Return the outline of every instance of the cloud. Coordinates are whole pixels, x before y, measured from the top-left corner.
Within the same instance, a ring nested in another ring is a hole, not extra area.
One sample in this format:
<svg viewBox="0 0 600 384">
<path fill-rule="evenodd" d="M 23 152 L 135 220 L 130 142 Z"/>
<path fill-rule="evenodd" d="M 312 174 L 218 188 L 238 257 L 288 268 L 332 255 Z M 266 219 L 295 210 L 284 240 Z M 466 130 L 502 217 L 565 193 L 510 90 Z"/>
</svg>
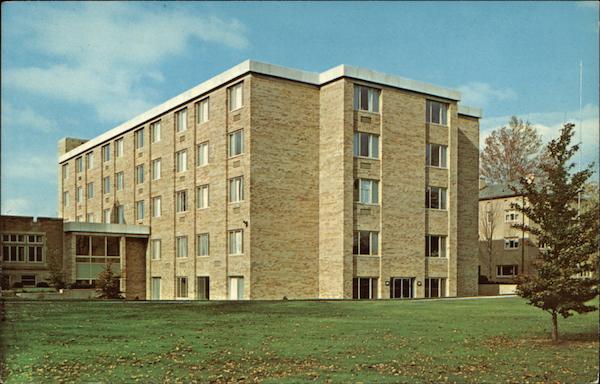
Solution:
<svg viewBox="0 0 600 384">
<path fill-rule="evenodd" d="M 51 155 L 43 155 L 31 153 L 23 151 L 18 152 L 6 157 L 3 164 L 3 179 L 24 180 L 54 181 L 56 177 L 57 167 L 56 157 Z"/>
<path fill-rule="evenodd" d="M 518 117 L 531 122 L 541 135 L 544 143 L 558 137 L 559 132 L 565 123 L 569 122 L 574 123 L 576 132 L 572 142 L 574 144 L 579 143 L 581 134 L 582 150 L 581 155 L 584 164 L 594 162 L 598 167 L 599 158 L 600 126 L 600 114 L 598 105 L 587 104 L 582 110 L 581 117 L 581 125 L 579 110 L 563 112 L 548 112 L 532 113 Z M 511 116 L 500 116 L 498 117 L 484 118 L 481 125 L 480 140 L 480 148 L 484 148 L 485 138 L 494 130 L 507 125 Z M 577 154 L 574 162 L 579 158 Z"/>
<path fill-rule="evenodd" d="M 28 199 L 20 197 L 22 198 L 13 198 L 7 199 L 2 202 L 2 214 L 11 215 L 28 215 L 32 210 L 33 206 L 32 202 Z"/>
<path fill-rule="evenodd" d="M 157 95 L 150 84 L 164 81 L 165 77 L 157 67 L 163 60 L 182 54 L 194 54 L 190 47 L 193 41 L 220 45 L 235 49 L 242 49 L 248 46 L 245 26 L 235 19 L 226 20 L 213 16 L 199 16 L 176 9 L 161 8 L 157 11 L 136 5 L 124 3 L 87 3 L 72 7 L 39 7 L 42 11 L 27 13 L 25 17 L 12 21 L 27 37 L 23 39 L 25 49 L 46 55 L 48 64 L 6 69 L 3 80 L 7 86 L 44 96 L 91 106 L 102 120 L 109 121 L 124 120 L 155 105 Z"/>
<path fill-rule="evenodd" d="M 517 95 L 515 91 L 509 88 L 497 89 L 486 83 L 476 82 L 471 82 L 456 88 L 461 92 L 461 104 L 478 107 L 484 107 L 495 101 L 499 101 L 516 99 Z"/>
<path fill-rule="evenodd" d="M 4 129 L 10 128 L 12 129 L 17 128 L 29 130 L 29 129 L 44 133 L 49 133 L 57 130 L 57 124 L 43 116 L 38 112 L 28 107 L 20 108 L 16 107 L 10 103 L 7 102 L 2 104 L 1 124 Z"/>
</svg>

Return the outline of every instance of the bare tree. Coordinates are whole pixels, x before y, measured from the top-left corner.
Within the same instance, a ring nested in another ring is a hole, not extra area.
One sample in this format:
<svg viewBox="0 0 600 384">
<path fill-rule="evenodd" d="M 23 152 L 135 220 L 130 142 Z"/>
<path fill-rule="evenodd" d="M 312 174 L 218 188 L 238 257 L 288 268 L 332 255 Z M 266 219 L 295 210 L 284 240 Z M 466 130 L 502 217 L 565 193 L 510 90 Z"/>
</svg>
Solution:
<svg viewBox="0 0 600 384">
<path fill-rule="evenodd" d="M 480 213 L 480 240 L 485 242 L 485 247 L 488 259 L 488 276 L 492 277 L 492 264 L 493 242 L 494 235 L 500 213 L 497 202 L 490 202 L 492 201 L 486 203 L 483 212 Z"/>
<path fill-rule="evenodd" d="M 510 118 L 509 125 L 493 131 L 485 140 L 485 146 L 480 155 L 480 174 L 485 178 L 487 182 L 492 184 L 517 182 L 528 174 L 537 173 L 541 162 L 547 157 L 542 150 L 542 144 L 541 137 L 534 126 L 528 121 L 524 121 L 514 116 Z"/>
</svg>

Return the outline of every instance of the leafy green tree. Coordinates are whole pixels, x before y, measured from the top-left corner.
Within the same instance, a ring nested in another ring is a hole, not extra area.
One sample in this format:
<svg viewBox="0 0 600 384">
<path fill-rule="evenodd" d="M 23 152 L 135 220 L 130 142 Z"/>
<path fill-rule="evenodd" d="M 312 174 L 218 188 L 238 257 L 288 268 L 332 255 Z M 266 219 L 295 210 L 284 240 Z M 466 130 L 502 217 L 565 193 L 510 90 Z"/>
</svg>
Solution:
<svg viewBox="0 0 600 384">
<path fill-rule="evenodd" d="M 493 184 L 518 182 L 520 178 L 538 169 L 545 157 L 542 151 L 542 140 L 535 127 L 528 121 L 512 116 L 508 125 L 493 131 L 485 140 L 485 146 L 480 155 L 480 174 L 485 178 L 486 182 Z"/>
<path fill-rule="evenodd" d="M 558 341 L 558 314 L 565 318 L 577 313 L 593 312 L 597 307 L 585 303 L 598 295 L 597 276 L 596 272 L 598 243 L 598 203 L 586 210 L 577 211 L 577 196 L 593 173 L 593 164 L 578 172 L 572 172 L 575 165 L 570 160 L 579 149 L 578 145 L 570 145 L 574 132 L 574 124 L 565 124 L 558 139 L 553 140 L 547 145 L 548 161 L 541 165 L 545 178 L 541 183 L 534 178 L 520 178 L 519 192 L 524 193 L 526 201 L 524 206 L 516 203 L 512 206 L 523 213 L 531 220 L 532 224 L 528 225 L 516 224 L 514 228 L 523 229 L 536 237 L 539 243 L 545 245 L 537 261 L 537 273 L 530 276 L 520 276 L 517 291 L 518 295 L 527 299 L 528 303 L 550 313 L 552 320 L 552 341 Z M 595 274 L 595 278 L 581 277 Z"/>
<path fill-rule="evenodd" d="M 96 288 L 101 291 L 100 298 L 113 299 L 117 299 L 122 298 L 120 294 L 119 280 L 117 275 L 113 271 L 110 262 L 105 268 L 98 276 L 96 280 Z"/>
</svg>

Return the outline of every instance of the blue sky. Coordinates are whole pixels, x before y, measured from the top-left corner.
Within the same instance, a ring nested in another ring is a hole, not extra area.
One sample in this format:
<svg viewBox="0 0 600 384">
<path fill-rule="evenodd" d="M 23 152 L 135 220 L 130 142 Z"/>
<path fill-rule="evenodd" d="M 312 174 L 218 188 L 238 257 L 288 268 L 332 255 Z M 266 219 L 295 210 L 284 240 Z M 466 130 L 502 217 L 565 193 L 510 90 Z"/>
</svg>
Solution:
<svg viewBox="0 0 600 384">
<path fill-rule="evenodd" d="M 464 104 L 483 108 L 485 117 L 480 124 L 482 139 L 493 129 L 505 124 L 512 114 L 534 122 L 546 140 L 554 137 L 564 121 L 579 122 L 579 60 L 584 62 L 583 105 L 584 162 L 598 161 L 598 104 L 599 31 L 598 6 L 596 2 L 381 2 L 319 3 L 301 2 L 231 3 L 181 2 L 115 3 L 3 2 L 2 7 L 1 115 L 2 140 L 1 213 L 55 217 L 57 196 L 57 141 L 64 136 L 91 138 L 249 58 L 310 71 L 321 71 L 345 63 L 461 90 Z"/>
</svg>

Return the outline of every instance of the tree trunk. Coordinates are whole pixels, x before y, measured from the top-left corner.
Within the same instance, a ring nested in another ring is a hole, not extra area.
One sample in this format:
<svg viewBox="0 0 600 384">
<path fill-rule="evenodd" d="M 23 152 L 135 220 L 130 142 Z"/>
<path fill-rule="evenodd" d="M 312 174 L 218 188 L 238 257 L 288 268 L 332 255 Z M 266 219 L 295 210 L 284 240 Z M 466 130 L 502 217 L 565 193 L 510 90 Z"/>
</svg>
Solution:
<svg viewBox="0 0 600 384">
<path fill-rule="evenodd" d="M 557 342 L 558 340 L 558 329 L 557 318 L 557 314 L 556 312 L 552 312 L 552 338 L 553 342 Z"/>
</svg>

